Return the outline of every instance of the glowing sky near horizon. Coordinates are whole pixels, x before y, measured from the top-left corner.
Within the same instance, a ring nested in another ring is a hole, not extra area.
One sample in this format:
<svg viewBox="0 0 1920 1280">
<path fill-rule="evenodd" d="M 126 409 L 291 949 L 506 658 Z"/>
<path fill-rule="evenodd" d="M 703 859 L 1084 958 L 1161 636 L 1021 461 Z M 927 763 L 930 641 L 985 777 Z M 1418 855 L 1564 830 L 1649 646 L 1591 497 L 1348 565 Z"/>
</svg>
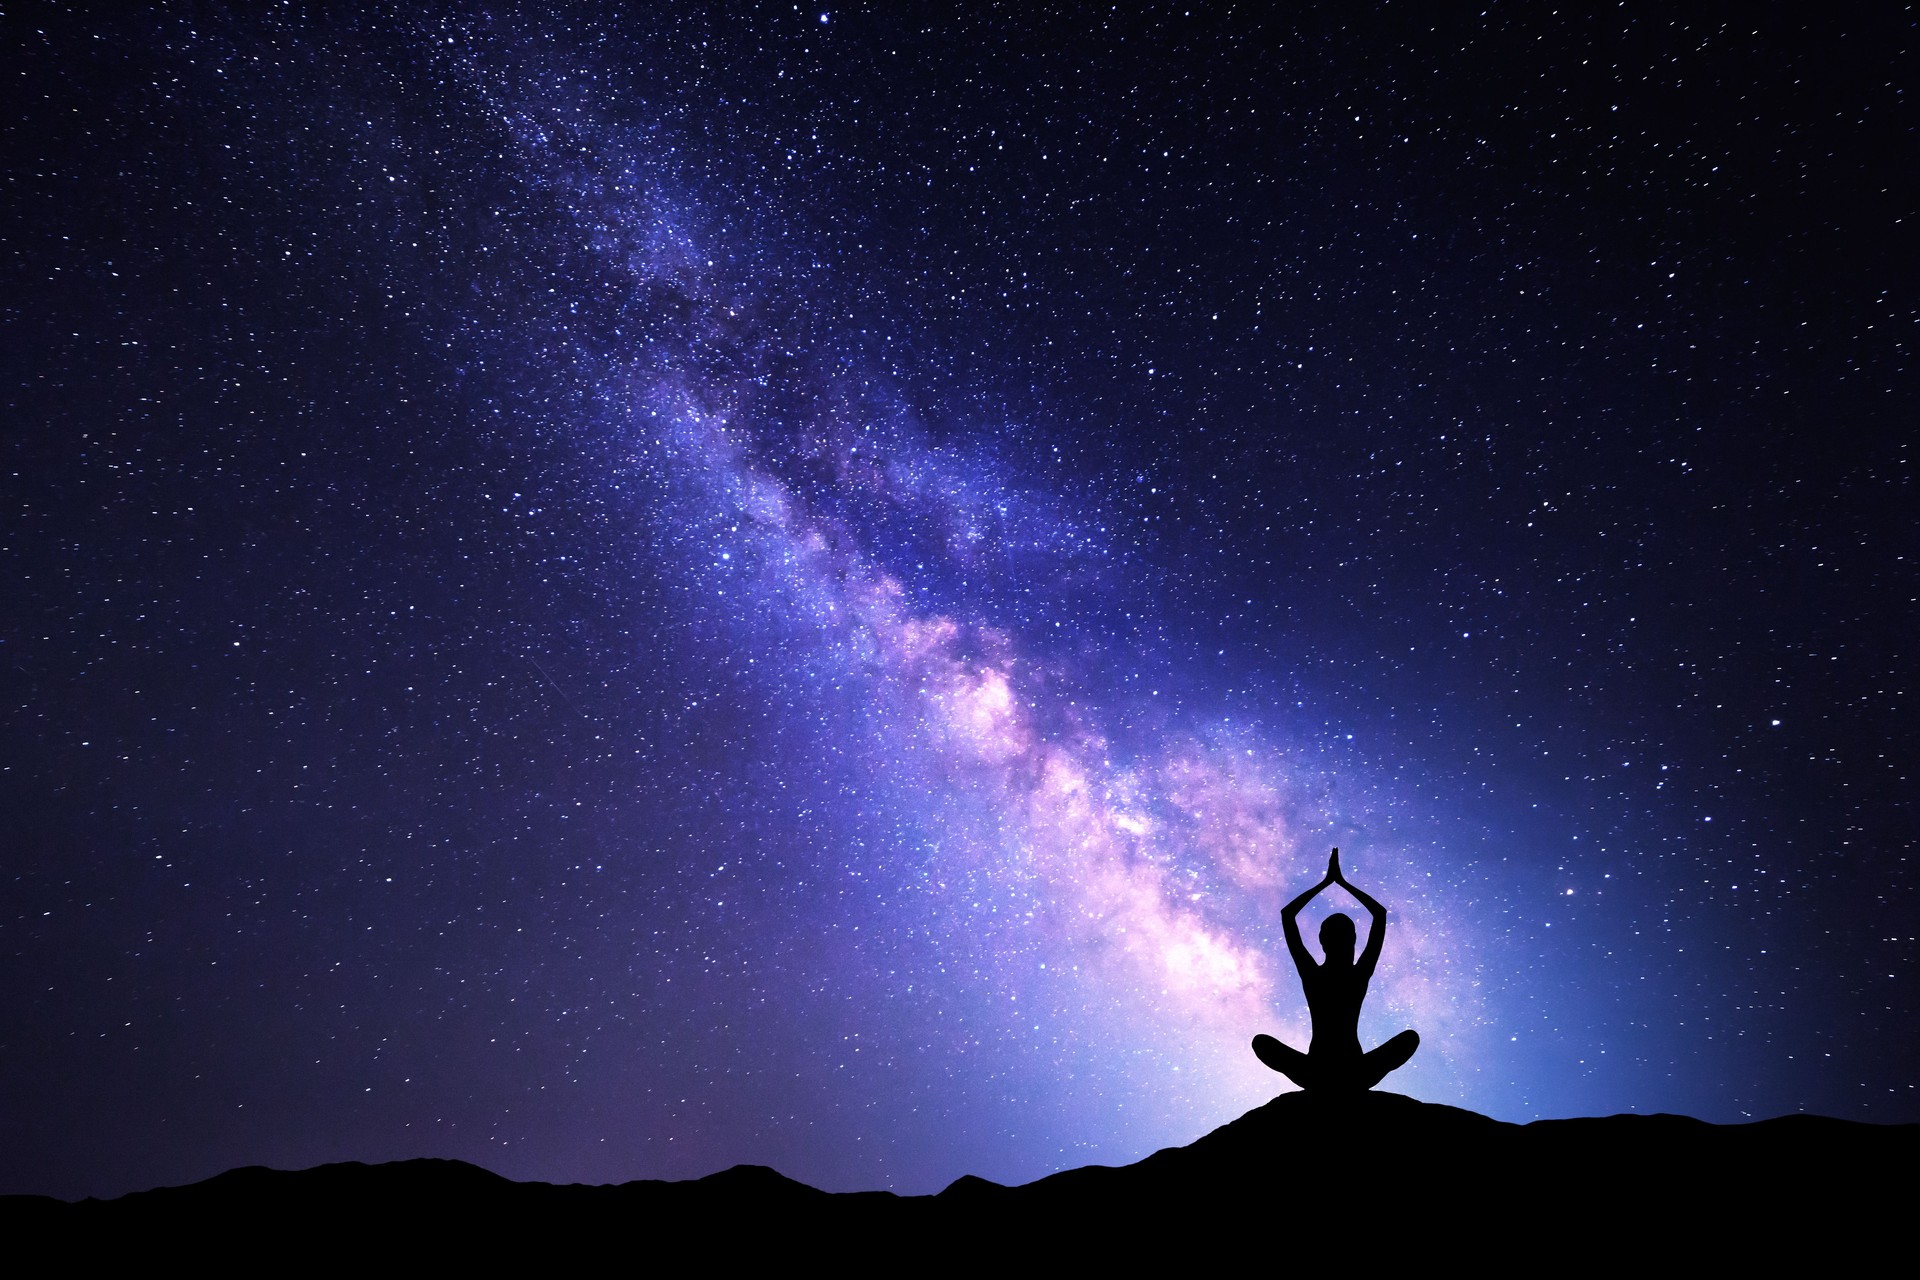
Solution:
<svg viewBox="0 0 1920 1280">
<path fill-rule="evenodd" d="M 13 419 L 1 800 L 11 824 L 0 934 L 0 1190 L 106 1195 L 245 1165 L 452 1156 L 551 1181 L 696 1176 L 749 1161 L 831 1189 L 935 1190 L 965 1172 L 1012 1181 L 1192 1140 L 1281 1087 L 1246 1047 L 1256 1031 L 1307 1041 L 1278 913 L 1340 847 L 1350 874 L 1393 913 L 1362 1039 L 1418 1028 L 1423 1048 L 1385 1087 L 1514 1119 L 1633 1110 L 1914 1119 L 1912 781 L 1911 306 L 1890 284 L 1910 231 L 1911 180 L 1890 159 L 1912 107 L 1887 90 L 1911 30 L 1750 31 L 1544 15 L 1271 19 L 1205 11 L 912 20 L 859 9 L 714 17 L 587 6 L 566 24 L 506 6 L 397 23 L 377 14 L 12 22 L 30 108 L 8 134 Z"/>
</svg>

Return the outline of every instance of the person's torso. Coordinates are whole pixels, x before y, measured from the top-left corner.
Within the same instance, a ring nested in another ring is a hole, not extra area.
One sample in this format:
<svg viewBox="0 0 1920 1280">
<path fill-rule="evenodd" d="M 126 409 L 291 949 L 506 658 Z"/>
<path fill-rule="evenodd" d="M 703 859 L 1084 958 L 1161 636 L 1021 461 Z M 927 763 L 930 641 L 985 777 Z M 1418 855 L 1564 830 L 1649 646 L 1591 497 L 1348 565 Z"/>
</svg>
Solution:
<svg viewBox="0 0 1920 1280">
<path fill-rule="evenodd" d="M 1312 1037 L 1308 1052 L 1317 1055 L 1332 1053 L 1360 1053 L 1357 1031 L 1358 1016 L 1367 989 L 1367 981 L 1356 966 L 1329 967 L 1323 964 L 1308 973 L 1303 972 L 1302 981 L 1312 1021 Z"/>
</svg>

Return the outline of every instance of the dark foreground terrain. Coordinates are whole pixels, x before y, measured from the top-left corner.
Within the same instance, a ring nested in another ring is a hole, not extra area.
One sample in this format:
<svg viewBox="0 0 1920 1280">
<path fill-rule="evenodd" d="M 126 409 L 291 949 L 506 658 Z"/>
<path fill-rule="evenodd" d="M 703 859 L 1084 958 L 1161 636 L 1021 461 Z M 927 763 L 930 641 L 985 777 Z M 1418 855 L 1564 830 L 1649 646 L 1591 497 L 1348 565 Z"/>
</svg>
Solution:
<svg viewBox="0 0 1920 1280">
<path fill-rule="evenodd" d="M 1505 1272 L 1544 1265 L 1579 1272 L 1599 1263 L 1653 1266 L 1751 1264 L 1875 1255 L 1896 1263 L 1911 1256 L 1907 1226 L 1920 1182 L 1920 1125 L 1876 1126 L 1803 1115 L 1728 1127 L 1667 1115 L 1544 1121 L 1522 1126 L 1385 1092 L 1329 1101 L 1295 1093 L 1282 1096 L 1185 1147 L 1163 1150 L 1131 1166 L 1072 1169 L 1017 1188 L 964 1177 L 936 1196 L 823 1193 L 762 1167 L 741 1166 L 694 1181 L 594 1186 L 515 1183 L 464 1162 L 425 1159 L 384 1165 L 338 1164 L 297 1172 L 241 1168 L 197 1184 L 75 1204 L 35 1197 L 0 1198 L 0 1224 L 18 1249 L 54 1250 L 71 1260 L 161 1258 L 255 1268 L 324 1265 L 560 1264 L 622 1258 L 637 1266 L 826 1261 L 858 1270 L 945 1269 L 955 1264 L 1234 1259 L 1277 1270 L 1319 1263 L 1362 1268 L 1379 1262 Z"/>
</svg>

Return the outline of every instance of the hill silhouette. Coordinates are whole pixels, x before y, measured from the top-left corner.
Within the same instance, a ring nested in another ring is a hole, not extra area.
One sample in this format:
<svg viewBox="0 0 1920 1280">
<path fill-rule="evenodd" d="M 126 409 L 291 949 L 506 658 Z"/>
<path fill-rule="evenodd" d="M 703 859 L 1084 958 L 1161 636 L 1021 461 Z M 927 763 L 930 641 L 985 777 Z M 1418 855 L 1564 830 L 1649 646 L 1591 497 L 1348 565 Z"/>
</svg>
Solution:
<svg viewBox="0 0 1920 1280">
<path fill-rule="evenodd" d="M 965 1262 L 1243 1257 L 1277 1267 L 1319 1259 L 1510 1267 L 1529 1260 L 1754 1263 L 1904 1249 L 1904 1225 L 1920 1143 L 1920 1125 L 1881 1126 L 1804 1115 L 1729 1126 L 1669 1114 L 1507 1123 L 1461 1109 L 1375 1092 L 1336 1097 L 1289 1092 L 1184 1147 L 1165 1149 L 1129 1166 L 1070 1169 L 1017 1187 L 964 1176 L 936 1196 L 823 1192 L 760 1166 L 739 1166 L 698 1180 L 594 1186 L 517 1183 L 461 1161 L 423 1159 L 379 1165 L 337 1164 L 296 1172 L 243 1167 L 200 1183 L 72 1204 L 43 1197 L 0 1198 L 0 1216 L 17 1248 L 33 1242 L 98 1258 L 169 1255 L 256 1265 L 325 1261 L 371 1263 L 552 1262 L 608 1250 L 637 1259 L 830 1260 L 856 1265 L 947 1266 Z"/>
</svg>

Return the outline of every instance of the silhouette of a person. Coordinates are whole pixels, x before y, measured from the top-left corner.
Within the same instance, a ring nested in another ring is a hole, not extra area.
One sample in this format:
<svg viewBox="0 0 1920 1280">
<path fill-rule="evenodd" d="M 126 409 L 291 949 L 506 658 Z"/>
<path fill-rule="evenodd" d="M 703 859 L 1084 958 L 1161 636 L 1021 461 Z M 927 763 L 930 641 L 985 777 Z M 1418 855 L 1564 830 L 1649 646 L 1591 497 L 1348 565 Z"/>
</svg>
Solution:
<svg viewBox="0 0 1920 1280">
<path fill-rule="evenodd" d="M 1261 1061 L 1305 1090 L 1325 1092 L 1369 1090 L 1412 1057 L 1420 1042 L 1417 1033 L 1407 1029 L 1370 1052 L 1362 1053 L 1357 1031 L 1358 1016 L 1383 945 L 1387 911 L 1375 900 L 1349 883 L 1340 872 L 1337 847 L 1333 851 L 1325 878 L 1284 907 L 1282 917 L 1287 946 L 1300 976 L 1312 1023 L 1310 1046 L 1305 1054 L 1266 1034 L 1256 1035 L 1252 1048 Z M 1356 964 L 1354 957 L 1356 933 L 1352 918 L 1338 912 L 1324 920 L 1319 935 L 1325 959 L 1317 965 L 1301 941 L 1296 916 L 1310 900 L 1334 883 L 1343 887 L 1371 913 L 1368 943 Z"/>
</svg>

